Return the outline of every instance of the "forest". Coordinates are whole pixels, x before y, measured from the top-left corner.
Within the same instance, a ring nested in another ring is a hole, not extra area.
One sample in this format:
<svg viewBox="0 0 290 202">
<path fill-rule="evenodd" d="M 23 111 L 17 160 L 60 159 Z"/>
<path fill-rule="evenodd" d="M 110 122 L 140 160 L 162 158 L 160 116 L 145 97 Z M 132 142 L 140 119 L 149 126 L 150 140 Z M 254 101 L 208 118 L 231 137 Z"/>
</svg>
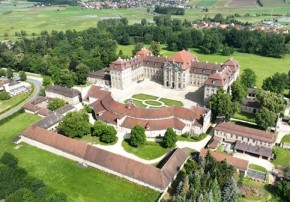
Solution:
<svg viewBox="0 0 290 202">
<path fill-rule="evenodd" d="M 35 2 L 40 3 L 46 5 L 59 5 L 63 4 L 72 6 L 76 6 L 77 5 L 77 1 L 75 0 L 26 0 L 29 2 Z"/>
<path fill-rule="evenodd" d="M 184 15 L 185 11 L 185 9 L 183 8 L 172 7 L 166 6 L 162 6 L 156 5 L 155 8 L 154 12 L 155 11 L 157 13 L 164 14 L 179 15 Z"/>
</svg>

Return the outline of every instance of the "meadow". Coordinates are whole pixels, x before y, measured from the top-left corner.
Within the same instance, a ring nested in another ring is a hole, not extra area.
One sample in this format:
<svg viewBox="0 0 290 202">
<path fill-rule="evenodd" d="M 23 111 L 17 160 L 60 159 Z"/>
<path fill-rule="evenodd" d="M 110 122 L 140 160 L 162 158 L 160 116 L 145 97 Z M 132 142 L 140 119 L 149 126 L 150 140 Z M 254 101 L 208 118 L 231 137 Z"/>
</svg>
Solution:
<svg viewBox="0 0 290 202">
<path fill-rule="evenodd" d="M 19 159 L 19 163 L 21 167 L 25 168 L 30 176 L 36 177 L 44 181 L 46 185 L 54 189 L 67 194 L 70 201 L 84 202 L 91 201 L 150 201 L 155 201 L 159 194 L 153 190 L 137 185 L 126 180 L 103 172 L 96 169 L 82 167 L 75 162 L 23 143 L 21 143 L 19 149 L 11 140 L 18 135 L 29 125 L 40 119 L 38 116 L 26 113 L 22 113 L 0 126 L 0 155 L 6 151 L 11 153 Z"/>
<path fill-rule="evenodd" d="M 147 8 L 121 9 L 106 9 L 102 10 L 86 9 L 79 7 L 60 7 L 56 6 L 44 7 L 32 7 L 34 3 L 21 1 L 4 1 L 0 6 L 0 40 L 5 40 L 7 39 L 15 41 L 19 38 L 14 33 L 23 30 L 27 31 L 28 37 L 32 37 L 33 33 L 38 34 L 44 30 L 50 31 L 55 30 L 64 31 L 68 29 L 84 30 L 90 27 L 96 27 L 99 20 L 113 18 L 118 18 L 123 17 L 128 18 L 130 24 L 136 23 L 140 23 L 141 19 L 147 19 L 148 22 L 153 22 L 154 13 L 147 14 Z M 285 15 L 290 14 L 289 8 L 290 4 L 278 4 L 274 7 L 232 8 L 224 6 L 228 1 L 226 0 L 200 0 L 193 3 L 200 3 L 209 4 L 213 2 L 217 2 L 212 5 L 220 5 L 216 6 L 210 7 L 208 12 L 203 12 L 201 8 L 197 8 L 187 9 L 184 16 L 172 16 L 172 18 L 194 20 L 201 19 L 206 16 L 212 17 L 218 13 L 223 13 L 224 16 L 233 15 L 237 13 L 243 17 L 236 18 L 239 20 L 245 22 L 258 22 L 264 19 L 270 18 L 270 14 L 278 14 Z M 268 16 L 264 16 L 261 14 L 268 14 Z M 249 13 L 248 17 L 244 16 Z M 266 0 L 270 2 L 274 0 Z"/>
</svg>

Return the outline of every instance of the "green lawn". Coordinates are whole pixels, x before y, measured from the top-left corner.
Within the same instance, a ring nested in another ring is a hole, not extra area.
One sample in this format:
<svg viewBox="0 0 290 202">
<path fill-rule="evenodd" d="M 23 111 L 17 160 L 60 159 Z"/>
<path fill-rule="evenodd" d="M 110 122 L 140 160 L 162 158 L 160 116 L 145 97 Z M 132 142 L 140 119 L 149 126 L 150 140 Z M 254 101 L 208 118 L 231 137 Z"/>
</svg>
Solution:
<svg viewBox="0 0 290 202">
<path fill-rule="evenodd" d="M 161 98 L 159 101 L 163 102 L 165 105 L 172 106 L 183 106 L 183 103 L 180 101 L 178 101 L 170 99 L 165 98 Z"/>
<path fill-rule="evenodd" d="M 139 157 L 144 159 L 149 160 L 155 159 L 165 154 L 172 149 L 170 148 L 163 148 L 159 143 L 153 142 L 147 142 L 143 145 L 137 148 L 129 145 L 128 140 L 123 140 L 122 143 L 123 148 L 128 152 L 133 154 Z"/>
<path fill-rule="evenodd" d="M 124 101 L 126 102 L 125 103 L 133 102 L 135 106 L 136 105 L 138 107 L 142 108 L 146 108 L 146 104 L 145 106 L 142 101 L 133 99 L 128 99 Z"/>
<path fill-rule="evenodd" d="M 244 112 L 241 112 L 234 114 L 233 118 L 239 119 L 242 120 L 251 122 L 255 123 L 255 114 L 251 113 Z"/>
<path fill-rule="evenodd" d="M 144 94 L 136 94 L 131 97 L 142 100 L 147 100 L 148 99 L 152 100 L 156 100 L 159 98 L 156 96 Z"/>
<path fill-rule="evenodd" d="M 282 138 L 281 143 L 287 142 L 285 143 L 290 143 L 290 134 L 289 134 L 287 135 L 286 135 Z"/>
<path fill-rule="evenodd" d="M 152 106 L 157 107 L 161 106 L 162 104 L 162 103 L 152 100 L 146 100 L 145 103 Z"/>
<path fill-rule="evenodd" d="M 274 147 L 274 152 L 275 150 L 276 158 L 271 162 L 276 166 L 284 166 L 289 164 L 290 162 L 290 150 L 284 149 L 280 147 Z"/>
<path fill-rule="evenodd" d="M 264 167 L 254 164 L 250 164 L 249 168 L 255 170 L 265 173 L 267 173 L 267 171 Z"/>
<path fill-rule="evenodd" d="M 202 0 L 194 4 L 197 6 L 204 7 L 206 7 L 211 6 L 216 3 L 217 3 L 217 0 Z"/>
<path fill-rule="evenodd" d="M 12 97 L 8 100 L 4 100 L 0 101 L 0 114 L 1 114 L 9 110 L 10 108 L 15 106 L 21 103 L 25 100 L 30 96 L 31 92 L 26 92 L 28 93 L 22 93 L 18 95 Z"/>
<path fill-rule="evenodd" d="M 70 201 L 84 202 L 91 201 L 145 201 L 155 201 L 159 195 L 159 193 L 147 188 L 137 185 L 126 180 L 103 172 L 96 169 L 86 168 L 81 167 L 75 162 L 53 154 L 36 148 L 21 142 L 21 148 L 15 149 L 15 144 L 10 141 L 29 125 L 41 118 L 31 114 L 23 113 L 10 121 L 0 126 L 0 155 L 5 151 L 11 152 L 13 154 L 19 159 L 20 166 L 26 169 L 30 175 L 38 178 L 44 181 L 49 186 L 61 192 L 66 193 L 69 197 Z"/>
</svg>

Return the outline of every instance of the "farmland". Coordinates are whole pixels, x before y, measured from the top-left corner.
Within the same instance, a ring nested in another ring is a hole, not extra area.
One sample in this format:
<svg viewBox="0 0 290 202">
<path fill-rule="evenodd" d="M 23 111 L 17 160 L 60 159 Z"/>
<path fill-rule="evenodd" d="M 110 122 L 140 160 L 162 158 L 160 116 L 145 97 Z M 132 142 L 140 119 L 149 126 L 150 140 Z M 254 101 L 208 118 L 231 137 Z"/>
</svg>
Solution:
<svg viewBox="0 0 290 202">
<path fill-rule="evenodd" d="M 148 14 L 146 8 L 122 9 L 113 10 L 109 9 L 99 10 L 87 9 L 83 9 L 79 7 L 60 7 L 56 6 L 46 7 L 32 7 L 34 3 L 19 1 L 20 2 L 4 1 L 0 6 L 0 40 L 8 39 L 16 41 L 18 37 L 15 36 L 15 32 L 26 31 L 29 37 L 31 37 L 33 33 L 38 34 L 44 30 L 50 31 L 55 30 L 63 31 L 69 29 L 83 30 L 92 27 L 96 27 L 98 21 L 104 19 L 125 17 L 128 18 L 130 24 L 136 23 L 140 23 L 141 19 L 147 19 L 148 22 L 153 22 L 153 14 Z M 226 0 L 195 0 L 189 3 L 190 5 L 201 4 L 212 4 L 208 12 L 203 12 L 201 8 L 187 9 L 184 16 L 172 16 L 172 18 L 194 20 L 201 19 L 206 16 L 212 17 L 218 13 L 223 13 L 225 16 L 237 13 L 242 16 L 236 19 L 245 22 L 258 22 L 266 18 L 264 14 L 278 14 L 285 15 L 290 13 L 289 10 L 290 3 L 286 4 L 280 2 L 276 7 L 257 7 L 255 6 L 251 8 L 231 8 L 228 6 L 222 6 L 230 1 Z M 268 0 L 264 0 L 270 5 L 274 5 L 274 1 Z"/>
</svg>

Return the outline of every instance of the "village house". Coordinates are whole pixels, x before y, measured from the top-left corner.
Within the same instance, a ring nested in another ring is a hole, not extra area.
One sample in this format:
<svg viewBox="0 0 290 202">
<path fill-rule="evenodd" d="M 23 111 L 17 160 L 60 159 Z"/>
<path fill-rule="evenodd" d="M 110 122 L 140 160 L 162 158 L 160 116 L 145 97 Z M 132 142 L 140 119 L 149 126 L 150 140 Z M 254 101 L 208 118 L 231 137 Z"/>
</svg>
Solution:
<svg viewBox="0 0 290 202">
<path fill-rule="evenodd" d="M 47 110 L 47 106 L 50 99 L 47 97 L 40 96 L 38 97 L 37 97 L 30 102 L 25 103 L 22 107 L 25 111 L 25 112 L 30 113 L 37 114 L 43 117 L 44 117 L 52 113 L 48 108 Z"/>
<path fill-rule="evenodd" d="M 78 90 L 70 88 L 68 88 L 60 86 L 55 85 L 53 86 L 48 86 L 45 91 L 46 96 L 50 98 L 58 98 L 62 99 L 67 103 L 73 105 L 75 105 L 79 103 L 81 98 L 80 96 L 80 92 Z"/>
<path fill-rule="evenodd" d="M 90 82 L 95 84 L 99 86 L 108 86 L 108 88 L 111 84 L 110 79 L 110 73 L 109 68 L 104 68 L 104 69 L 94 72 L 89 72 L 87 79 Z"/>
<path fill-rule="evenodd" d="M 117 102 L 112 98 L 111 93 L 96 86 L 92 86 L 84 100 L 89 102 L 95 114 L 95 118 L 103 121 L 116 127 L 117 131 L 128 133 L 130 133 L 131 129 L 137 124 L 145 128 L 147 137 L 152 137 L 163 136 L 167 128 L 173 128 L 177 134 L 189 133 L 191 135 L 198 135 L 206 132 L 210 125 L 211 111 L 208 109 L 200 107 L 193 107 L 189 109 L 182 107 L 170 107 L 151 109 L 140 108 L 135 106 L 132 104 L 125 104 Z"/>
<path fill-rule="evenodd" d="M 214 129 L 214 136 L 221 138 L 223 142 L 230 142 L 235 143 L 234 151 L 244 153 L 261 158 L 269 160 L 272 156 L 272 149 L 275 144 L 275 134 L 261 130 L 251 128 L 224 122 L 217 125 Z"/>
<path fill-rule="evenodd" d="M 204 87 L 204 101 L 206 102 L 210 99 L 211 95 L 215 94 L 219 88 L 220 88 L 226 91 L 230 91 L 230 87 L 237 78 L 239 74 L 240 65 L 236 60 L 230 59 L 221 64 L 204 62 L 199 62 L 196 56 L 189 52 L 184 50 L 177 53 L 171 57 L 168 58 L 159 56 L 154 56 L 151 52 L 144 48 L 142 48 L 132 59 L 123 59 L 119 58 L 110 64 L 110 82 L 112 88 L 122 89 L 126 89 L 132 86 L 133 83 L 148 79 L 161 83 L 166 87 L 178 90 L 179 89 L 183 89 L 189 86 Z M 95 81 L 91 78 L 95 75 L 100 75 L 104 74 L 102 72 L 98 73 L 90 73 L 88 80 Z M 102 81 L 96 80 L 95 83 L 103 83 L 107 81 Z"/>
<path fill-rule="evenodd" d="M 221 153 L 219 153 L 215 151 L 204 149 L 202 148 L 200 152 L 199 156 L 204 158 L 207 154 L 207 152 L 210 152 L 214 159 L 220 162 L 220 161 L 224 161 L 226 160 L 228 164 L 232 165 L 235 169 L 245 177 L 247 174 L 247 173 L 249 166 L 249 161 L 234 157 L 233 156 Z"/>
<path fill-rule="evenodd" d="M 31 85 L 29 83 L 16 81 L 17 80 L 9 80 L 9 82 L 4 83 L 3 86 L 4 90 L 10 94 L 12 96 L 13 96 L 30 91 L 31 89 Z"/>
<path fill-rule="evenodd" d="M 179 148 L 175 149 L 167 156 L 167 160 L 162 164 L 160 168 L 142 163 L 98 148 L 81 141 L 76 140 L 39 127 L 34 125 L 29 127 L 21 133 L 19 143 L 21 141 L 39 148 L 53 153 L 89 166 L 126 179 L 130 181 L 150 188 L 160 192 L 166 192 L 172 182 L 183 167 L 190 155 L 184 150 Z"/>
</svg>

